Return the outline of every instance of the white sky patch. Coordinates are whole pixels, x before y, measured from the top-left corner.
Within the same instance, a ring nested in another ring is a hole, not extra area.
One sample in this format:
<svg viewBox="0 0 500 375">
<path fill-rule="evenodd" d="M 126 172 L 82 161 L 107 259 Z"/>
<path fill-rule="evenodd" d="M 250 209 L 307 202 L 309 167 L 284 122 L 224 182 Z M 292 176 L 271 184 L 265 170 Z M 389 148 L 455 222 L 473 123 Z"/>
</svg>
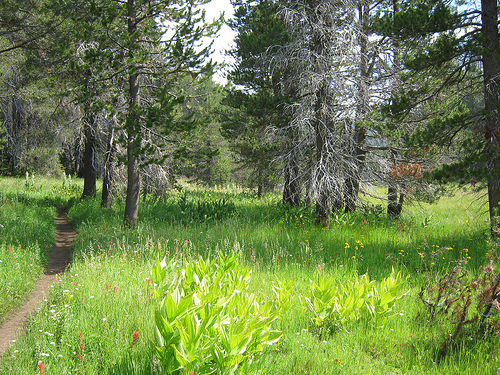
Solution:
<svg viewBox="0 0 500 375">
<path fill-rule="evenodd" d="M 211 57 L 215 61 L 220 64 L 230 64 L 230 58 L 225 55 L 225 51 L 231 48 L 233 45 L 235 34 L 226 24 L 224 24 L 218 34 L 214 39 L 212 47 L 214 51 Z M 230 2 L 230 0 L 213 0 L 202 6 L 206 11 L 206 21 L 209 22 L 220 17 L 220 13 L 224 13 L 225 21 L 233 17 L 233 7 Z M 224 78 L 224 67 L 214 74 L 214 80 L 219 83 L 224 84 L 228 81 Z"/>
</svg>

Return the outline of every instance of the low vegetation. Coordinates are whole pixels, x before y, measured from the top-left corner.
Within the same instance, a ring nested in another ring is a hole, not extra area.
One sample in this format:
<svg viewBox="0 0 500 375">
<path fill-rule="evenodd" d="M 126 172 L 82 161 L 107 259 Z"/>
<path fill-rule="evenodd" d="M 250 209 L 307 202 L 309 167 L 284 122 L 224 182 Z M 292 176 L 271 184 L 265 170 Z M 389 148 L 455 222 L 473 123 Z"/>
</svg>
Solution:
<svg viewBox="0 0 500 375">
<path fill-rule="evenodd" d="M 31 290 L 37 278 L 39 278 L 46 264 L 48 253 L 53 245 L 55 238 L 55 224 L 53 220 L 57 213 L 57 207 L 67 204 L 70 199 L 74 199 L 80 190 L 78 184 L 68 179 L 61 181 L 42 179 L 37 179 L 36 184 L 33 176 L 27 175 L 25 179 L 9 178 L 2 178 L 0 185 L 0 322 L 5 320 L 7 312 L 24 302 L 27 295 Z"/>
<path fill-rule="evenodd" d="M 278 196 L 264 195 L 259 201 L 253 193 L 234 189 L 211 191 L 186 187 L 181 194 L 172 191 L 162 199 L 147 198 L 142 205 L 136 230 L 122 228 L 123 206 L 118 200 L 110 210 L 101 209 L 99 199 L 74 200 L 71 191 L 79 188 L 75 182 L 35 180 L 29 185 L 17 179 L 2 179 L 0 272 L 3 280 L 19 277 L 27 283 L 40 273 L 54 234 L 53 217 L 59 204 L 69 205 L 69 218 L 78 233 L 72 264 L 52 287 L 50 296 L 31 319 L 24 336 L 11 345 L 0 365 L 1 374 L 207 374 L 211 373 L 230 374 L 496 374 L 498 367 L 498 315 L 496 297 L 496 243 L 491 241 L 487 213 L 480 199 L 463 190 L 434 204 L 411 207 L 395 222 L 374 206 L 350 215 L 338 215 L 328 229 L 315 227 L 313 209 L 304 206 L 292 209 L 282 206 Z M 36 260 L 37 272 L 6 267 L 11 250 L 19 256 L 19 246 Z M 2 296 L 13 288 L 0 284 Z M 31 228 L 30 221 L 51 230 Z M 29 197 L 36 204 L 20 204 Z M 26 233 L 16 232 L 20 226 Z"/>
</svg>

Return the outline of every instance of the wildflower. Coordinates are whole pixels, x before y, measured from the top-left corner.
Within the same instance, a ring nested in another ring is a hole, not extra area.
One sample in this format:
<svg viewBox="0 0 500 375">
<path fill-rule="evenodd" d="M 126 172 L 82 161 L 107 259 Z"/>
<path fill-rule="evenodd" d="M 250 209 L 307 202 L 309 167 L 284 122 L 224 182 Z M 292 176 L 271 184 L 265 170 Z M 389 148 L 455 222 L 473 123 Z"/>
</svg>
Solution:
<svg viewBox="0 0 500 375">
<path fill-rule="evenodd" d="M 133 340 L 131 344 L 128 346 L 130 347 L 134 346 L 137 342 L 139 338 L 139 334 L 137 330 L 133 332 Z"/>
<path fill-rule="evenodd" d="M 194 372 L 190 371 L 192 372 L 189 372 L 189 375 L 195 375 Z"/>
<path fill-rule="evenodd" d="M 40 374 L 42 375 L 46 374 L 44 372 L 44 363 L 40 361 L 39 360 L 38 365 L 40 370 Z"/>
<path fill-rule="evenodd" d="M 76 357 L 80 360 L 82 359 L 82 356 L 80 354 Z"/>
<path fill-rule="evenodd" d="M 107 283 L 106 283 L 106 290 L 107 292 L 109 288 L 109 284 Z"/>
<path fill-rule="evenodd" d="M 117 286 L 114 286 L 113 289 L 115 293 L 117 290 Z"/>
</svg>

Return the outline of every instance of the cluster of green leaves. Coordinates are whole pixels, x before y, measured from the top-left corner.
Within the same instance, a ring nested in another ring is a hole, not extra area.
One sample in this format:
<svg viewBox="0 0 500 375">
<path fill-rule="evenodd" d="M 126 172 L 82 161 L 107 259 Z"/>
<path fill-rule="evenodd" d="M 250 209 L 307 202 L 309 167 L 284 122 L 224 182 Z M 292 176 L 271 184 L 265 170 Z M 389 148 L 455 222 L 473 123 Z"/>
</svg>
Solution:
<svg viewBox="0 0 500 375">
<path fill-rule="evenodd" d="M 165 261 L 157 260 L 152 271 L 158 300 L 160 301 L 155 313 L 155 336 L 156 340 L 155 353 L 161 362 L 163 372 L 176 374 L 193 371 L 197 374 L 222 374 L 233 373 L 239 368 L 247 366 L 255 356 L 263 351 L 265 345 L 274 344 L 282 336 L 282 332 L 271 329 L 271 323 L 279 317 L 281 309 L 260 296 L 248 292 L 251 275 L 250 269 L 240 267 L 236 255 L 226 256 L 219 254 L 218 261 L 199 258 L 196 263 L 188 262 L 172 282 L 167 283 L 167 265 Z M 281 296 L 286 296 L 287 292 L 282 292 Z"/>
<path fill-rule="evenodd" d="M 336 327 L 362 320 L 373 323 L 376 327 L 384 325 L 390 317 L 394 315 L 394 305 L 407 293 L 405 284 L 406 278 L 402 278 L 401 271 L 395 273 L 393 269 L 391 274 L 380 282 L 370 281 L 368 274 L 360 276 L 356 275 L 354 279 L 337 285 L 334 277 L 328 277 L 318 273 L 317 281 L 311 282 L 310 295 L 302 297 L 302 303 L 312 314 L 312 320 L 315 326 L 332 330 Z"/>
<path fill-rule="evenodd" d="M 199 222 L 204 222 L 214 220 L 219 220 L 227 218 L 236 212 L 235 204 L 234 203 L 223 198 L 219 199 L 213 198 L 198 200 L 188 200 L 186 193 L 185 192 L 178 197 L 177 204 L 181 211 L 182 216 L 181 221 L 186 223 Z"/>
</svg>

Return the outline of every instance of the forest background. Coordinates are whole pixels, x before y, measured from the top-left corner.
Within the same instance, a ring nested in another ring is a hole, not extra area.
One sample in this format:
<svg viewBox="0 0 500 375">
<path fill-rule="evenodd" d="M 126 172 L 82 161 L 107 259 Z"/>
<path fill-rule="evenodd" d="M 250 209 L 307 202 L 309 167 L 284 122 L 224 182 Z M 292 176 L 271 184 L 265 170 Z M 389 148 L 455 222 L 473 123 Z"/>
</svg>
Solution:
<svg viewBox="0 0 500 375">
<path fill-rule="evenodd" d="M 206 21 L 201 2 L 77 1 L 47 1 L 4 2 L 1 9 L 2 113 L 1 174 L 77 175 L 85 180 L 83 196 L 95 196 L 97 177 L 103 180 L 103 205 L 110 206 L 112 197 L 121 194 L 126 200 L 124 222 L 131 227 L 136 226 L 140 194 L 153 192 L 159 196 L 167 189 L 173 188 L 179 177 L 211 186 L 231 183 L 257 189 L 259 195 L 279 187 L 286 205 L 315 204 L 317 224 L 327 226 L 333 213 L 354 211 L 364 204 L 359 194 L 375 195 L 371 186 L 386 186 L 386 194 L 378 194 L 390 217 L 399 217 L 404 201 L 437 199 L 444 189 L 437 183 L 454 181 L 487 187 L 492 231 L 500 198 L 497 169 L 498 43 L 498 8 L 495 2 L 388 2 L 348 1 L 234 2 L 234 16 L 225 22 L 236 34 L 233 47 L 227 52 L 231 62 L 226 68 L 227 85 L 214 83 L 209 38 L 215 38 L 224 20 Z"/>
<path fill-rule="evenodd" d="M 10 0 L 0 4 L 1 127 L 0 132 L 1 214 L 2 266 L 6 312 L 19 304 L 44 266 L 53 234 L 50 224 L 57 204 L 68 206 L 70 220 L 79 233 L 70 270 L 37 315 L 18 349 L 12 349 L 4 371 L 42 373 L 49 369 L 79 373 L 204 373 L 263 372 L 304 373 L 347 372 L 380 373 L 380 365 L 390 372 L 496 372 L 500 291 L 496 273 L 500 172 L 498 167 L 500 47 L 497 2 L 344 0 L 234 1 L 234 15 L 225 22 L 235 33 L 234 46 L 228 51 L 227 84 L 214 83 L 209 38 L 216 37 L 224 20 L 206 21 L 201 6 L 211 6 L 206 1 Z M 408 203 L 420 203 L 423 211 L 405 210 Z M 473 200 L 459 188 L 483 195 Z M 249 283 L 253 273 L 261 284 Z"/>
</svg>

